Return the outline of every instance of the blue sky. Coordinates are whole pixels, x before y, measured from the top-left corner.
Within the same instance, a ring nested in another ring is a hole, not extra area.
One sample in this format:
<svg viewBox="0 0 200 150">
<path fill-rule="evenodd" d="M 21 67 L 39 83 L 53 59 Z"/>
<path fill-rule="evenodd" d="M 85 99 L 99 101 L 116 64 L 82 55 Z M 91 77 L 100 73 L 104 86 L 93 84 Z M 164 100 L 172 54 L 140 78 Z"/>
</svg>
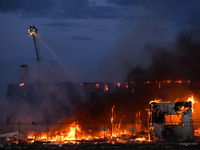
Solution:
<svg viewBox="0 0 200 150">
<path fill-rule="evenodd" d="M 52 81 L 69 81 L 76 82 L 99 81 L 124 81 L 129 70 L 139 64 L 149 66 L 149 57 L 144 51 L 144 45 L 148 43 L 156 43 L 159 45 L 166 45 L 173 40 L 177 33 L 184 28 L 191 28 L 199 25 L 200 21 L 200 0 L 166 0 L 168 1 L 156 0 L 151 1 L 147 0 L 33 0 L 0 0 L 0 28 L 1 32 L 0 41 L 1 45 L 0 56 L 0 68 L 1 72 L 0 85 L 0 98 L 6 98 L 7 83 L 19 83 L 19 65 L 26 64 L 29 66 L 29 75 L 32 82 L 40 76 L 45 82 Z M 38 29 L 39 36 L 53 52 L 62 64 L 61 67 L 57 62 L 41 43 L 39 43 L 41 54 L 43 67 L 39 71 L 32 37 L 26 33 L 29 25 L 35 25 Z"/>
</svg>

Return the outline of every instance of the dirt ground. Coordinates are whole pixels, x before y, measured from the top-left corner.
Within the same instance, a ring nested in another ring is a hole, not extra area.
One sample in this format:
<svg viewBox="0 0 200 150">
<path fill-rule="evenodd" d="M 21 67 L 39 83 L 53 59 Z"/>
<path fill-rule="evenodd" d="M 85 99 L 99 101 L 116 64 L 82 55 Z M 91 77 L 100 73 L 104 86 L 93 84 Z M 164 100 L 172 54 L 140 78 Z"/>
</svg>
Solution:
<svg viewBox="0 0 200 150">
<path fill-rule="evenodd" d="M 63 145 L 53 145 L 49 144 L 43 145 L 38 144 L 32 145 L 27 144 L 15 145 L 1 145 L 0 149 L 3 150 L 11 150 L 15 149 L 28 150 L 58 150 L 66 149 L 69 150 L 76 150 L 74 149 L 81 150 L 91 150 L 93 149 L 100 150 L 104 149 L 109 150 L 199 150 L 200 148 L 200 144 L 198 143 L 181 143 L 183 144 L 175 143 L 139 143 L 135 144 L 136 143 L 132 144 L 87 144 L 71 145 L 67 144 Z"/>
</svg>

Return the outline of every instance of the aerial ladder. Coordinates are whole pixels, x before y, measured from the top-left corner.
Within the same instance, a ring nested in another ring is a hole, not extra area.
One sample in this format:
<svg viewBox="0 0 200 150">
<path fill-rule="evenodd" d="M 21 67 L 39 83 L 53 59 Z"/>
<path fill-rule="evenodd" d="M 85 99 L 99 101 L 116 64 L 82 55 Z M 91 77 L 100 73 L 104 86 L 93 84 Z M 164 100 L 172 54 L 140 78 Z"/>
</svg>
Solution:
<svg viewBox="0 0 200 150">
<path fill-rule="evenodd" d="M 29 26 L 28 31 L 27 35 L 28 34 L 29 34 L 33 36 L 33 39 L 36 53 L 38 63 L 41 59 L 41 57 L 39 47 L 38 40 L 36 36 L 34 35 L 37 34 L 38 29 L 33 25 L 34 26 Z"/>
</svg>

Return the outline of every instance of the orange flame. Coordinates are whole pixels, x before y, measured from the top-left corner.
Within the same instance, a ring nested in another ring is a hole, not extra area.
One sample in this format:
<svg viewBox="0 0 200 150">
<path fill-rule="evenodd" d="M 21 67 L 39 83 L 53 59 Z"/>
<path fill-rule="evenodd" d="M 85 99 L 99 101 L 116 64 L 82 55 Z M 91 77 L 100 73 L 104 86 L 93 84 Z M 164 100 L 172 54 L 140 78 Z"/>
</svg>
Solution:
<svg viewBox="0 0 200 150">
<path fill-rule="evenodd" d="M 117 85 L 120 89 L 120 83 L 117 83 Z"/>
<path fill-rule="evenodd" d="M 24 86 L 26 84 L 22 83 L 21 82 L 20 86 Z"/>
<path fill-rule="evenodd" d="M 81 128 L 80 124 L 77 123 L 79 122 L 74 122 L 70 125 L 68 129 L 64 129 L 56 130 L 52 129 L 51 132 L 44 132 L 40 134 L 39 134 L 32 132 L 32 133 L 28 135 L 28 139 L 29 143 L 33 143 L 35 141 L 47 142 L 46 141 L 52 142 L 55 144 L 62 144 L 66 143 L 73 144 L 78 144 L 82 143 L 79 141 L 90 140 L 95 140 L 104 139 L 108 139 L 107 143 L 113 143 L 117 142 L 124 143 L 128 142 L 130 140 L 129 138 L 131 134 L 131 132 L 133 136 L 133 132 L 129 131 L 125 129 L 122 131 L 120 131 L 122 120 L 125 116 L 125 114 L 121 119 L 119 123 L 116 123 L 115 120 L 115 110 L 114 112 L 115 106 L 112 106 L 111 111 L 112 114 L 111 119 L 111 128 L 105 128 L 105 124 L 104 127 L 100 132 L 98 136 L 94 136 L 90 135 L 91 132 L 92 135 L 92 130 L 88 130 L 89 132 L 89 134 L 86 134 L 82 131 L 81 132 Z M 144 138 L 143 136 L 139 136 L 142 137 L 135 140 L 136 142 L 140 141 L 141 142 L 146 141 L 147 138 Z M 139 114 L 139 118 L 140 116 L 140 111 Z M 107 129 L 105 130 L 103 130 L 103 129 Z M 132 127 L 133 129 L 133 124 Z"/>
<path fill-rule="evenodd" d="M 191 102 L 192 104 L 192 113 L 195 113 L 194 108 L 194 104 L 199 102 L 194 100 L 194 96 L 192 94 L 192 96 L 188 98 L 187 102 Z"/>
<path fill-rule="evenodd" d="M 108 91 L 108 85 L 104 85 L 104 91 Z"/>
</svg>

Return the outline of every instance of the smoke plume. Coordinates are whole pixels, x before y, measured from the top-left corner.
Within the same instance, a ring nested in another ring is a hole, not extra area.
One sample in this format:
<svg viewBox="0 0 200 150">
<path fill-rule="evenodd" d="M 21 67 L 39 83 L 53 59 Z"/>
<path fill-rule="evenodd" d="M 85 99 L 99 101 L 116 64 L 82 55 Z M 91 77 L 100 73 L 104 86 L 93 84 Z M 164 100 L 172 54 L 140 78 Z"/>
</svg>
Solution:
<svg viewBox="0 0 200 150">
<path fill-rule="evenodd" d="M 198 69 L 200 64 L 200 50 L 199 52 L 200 46 L 200 28 L 196 28 L 194 29 L 185 29 L 179 32 L 176 36 L 173 42 L 170 43 L 165 46 L 160 46 L 157 44 L 153 43 L 149 43 L 144 46 L 145 51 L 150 57 L 150 64 L 148 67 L 138 66 L 134 68 L 129 71 L 129 76 L 131 76 L 131 80 L 136 81 L 158 80 L 157 79 L 159 76 L 160 80 L 182 80 L 199 81 L 200 79 L 200 70 Z"/>
</svg>

